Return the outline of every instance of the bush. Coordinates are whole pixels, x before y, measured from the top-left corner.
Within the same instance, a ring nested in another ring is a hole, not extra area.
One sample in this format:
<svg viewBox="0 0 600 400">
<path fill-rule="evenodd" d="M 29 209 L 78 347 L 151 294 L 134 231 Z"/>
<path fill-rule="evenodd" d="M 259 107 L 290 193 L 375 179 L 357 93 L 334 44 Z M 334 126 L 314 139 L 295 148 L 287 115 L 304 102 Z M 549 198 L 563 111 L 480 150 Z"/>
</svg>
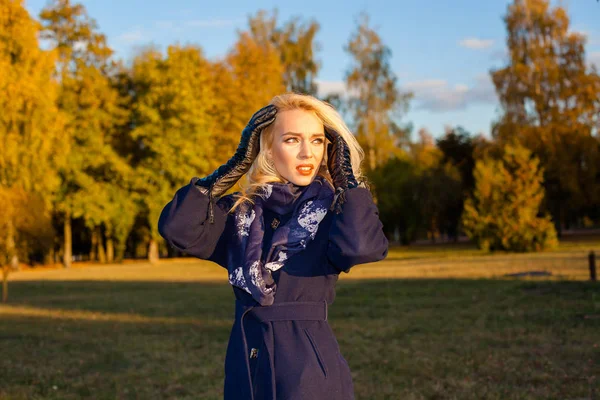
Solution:
<svg viewBox="0 0 600 400">
<path fill-rule="evenodd" d="M 518 144 L 508 144 L 504 146 L 502 160 L 495 160 L 489 157 L 477 161 L 474 172 L 475 182 L 475 190 L 473 196 L 466 201 L 462 218 L 463 230 L 480 248 L 488 251 L 500 250 L 525 252 L 536 251 L 557 247 L 558 243 L 555 228 L 549 216 L 538 216 L 541 203 L 544 197 L 543 180 L 543 170 L 539 165 L 539 160 L 531 155 L 530 151 Z"/>
</svg>

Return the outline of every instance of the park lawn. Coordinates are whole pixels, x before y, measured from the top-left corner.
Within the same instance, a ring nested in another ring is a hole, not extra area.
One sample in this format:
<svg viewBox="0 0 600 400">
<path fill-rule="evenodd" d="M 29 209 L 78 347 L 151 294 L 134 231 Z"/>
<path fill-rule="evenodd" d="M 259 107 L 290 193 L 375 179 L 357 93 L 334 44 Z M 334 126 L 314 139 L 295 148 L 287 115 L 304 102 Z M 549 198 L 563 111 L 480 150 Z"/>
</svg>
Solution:
<svg viewBox="0 0 600 400">
<path fill-rule="evenodd" d="M 587 272 L 586 255 L 593 243 L 552 252 L 526 255 L 440 254 L 423 257 L 396 257 L 403 252 L 391 248 L 389 257 L 381 262 L 356 266 L 349 274 L 341 274 L 335 303 L 330 308 L 329 321 L 352 371 L 357 399 L 591 399 L 600 396 L 600 284 L 585 281 Z M 140 262 L 106 266 L 80 265 L 69 270 L 22 271 L 11 275 L 9 303 L 0 306 L 0 399 L 221 399 L 224 357 L 234 312 L 233 295 L 224 270 L 212 263 L 193 259 L 167 260 L 155 266 Z M 504 273 L 541 269 L 553 273 L 549 278 L 504 279 Z"/>
</svg>

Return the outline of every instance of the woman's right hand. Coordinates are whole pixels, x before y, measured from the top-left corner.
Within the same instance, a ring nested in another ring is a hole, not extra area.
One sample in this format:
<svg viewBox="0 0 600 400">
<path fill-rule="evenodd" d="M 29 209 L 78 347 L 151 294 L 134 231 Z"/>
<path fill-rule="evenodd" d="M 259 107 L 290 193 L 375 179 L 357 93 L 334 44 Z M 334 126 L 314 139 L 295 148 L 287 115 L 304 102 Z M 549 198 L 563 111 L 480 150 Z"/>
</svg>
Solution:
<svg viewBox="0 0 600 400">
<path fill-rule="evenodd" d="M 258 111 L 254 114 L 242 132 L 240 141 L 237 149 L 235 153 L 228 161 L 206 177 L 197 180 L 195 184 L 206 189 L 210 197 L 219 197 L 231 187 L 248 171 L 259 151 L 259 141 L 260 135 L 263 129 L 275 121 L 277 109 L 274 105 L 269 104 Z"/>
</svg>

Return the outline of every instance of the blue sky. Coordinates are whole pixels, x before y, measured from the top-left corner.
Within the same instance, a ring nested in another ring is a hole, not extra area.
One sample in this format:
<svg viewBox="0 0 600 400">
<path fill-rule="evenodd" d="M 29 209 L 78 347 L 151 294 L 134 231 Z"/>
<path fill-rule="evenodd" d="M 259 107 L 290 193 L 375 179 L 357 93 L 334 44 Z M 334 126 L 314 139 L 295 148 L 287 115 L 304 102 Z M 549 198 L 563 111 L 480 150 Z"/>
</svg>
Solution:
<svg viewBox="0 0 600 400">
<path fill-rule="evenodd" d="M 399 0 L 393 1 L 371 0 L 325 1 L 308 0 L 283 2 L 264 0 L 245 1 L 139 0 L 83 0 L 83 4 L 91 17 L 95 19 L 119 58 L 127 60 L 138 46 L 152 43 L 164 49 L 170 44 L 198 43 L 204 50 L 206 56 L 213 59 L 223 56 L 236 41 L 237 31 L 247 29 L 247 17 L 260 9 L 278 9 L 280 22 L 285 22 L 296 15 L 305 20 L 314 18 L 322 25 L 316 39 L 322 46 L 316 57 L 323 63 L 318 78 L 321 92 L 342 89 L 344 75 L 350 64 L 350 59 L 343 49 L 356 25 L 356 20 L 361 11 L 369 13 L 371 24 L 392 52 L 392 67 L 398 78 L 401 89 L 413 91 L 415 97 L 402 121 L 414 123 L 414 138 L 419 128 L 425 127 L 436 137 L 443 135 L 445 125 L 461 125 L 473 134 L 482 133 L 489 137 L 490 124 L 500 113 L 493 86 L 489 78 L 489 69 L 503 65 L 506 32 L 502 19 L 510 0 Z M 600 3 L 595 0 L 563 0 L 571 18 L 571 29 L 588 34 L 587 54 L 589 62 L 600 66 Z M 36 19 L 47 0 L 25 0 L 27 9 Z"/>
</svg>

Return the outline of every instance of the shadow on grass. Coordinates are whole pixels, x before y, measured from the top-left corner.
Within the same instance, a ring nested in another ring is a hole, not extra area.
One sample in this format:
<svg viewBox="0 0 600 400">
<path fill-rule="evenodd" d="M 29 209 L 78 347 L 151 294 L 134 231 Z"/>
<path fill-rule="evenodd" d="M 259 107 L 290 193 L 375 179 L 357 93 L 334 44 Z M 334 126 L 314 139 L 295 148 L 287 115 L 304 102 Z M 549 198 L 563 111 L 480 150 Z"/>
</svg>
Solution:
<svg viewBox="0 0 600 400">
<path fill-rule="evenodd" d="M 357 399 L 487 399 L 592 398 L 600 383 L 600 285 L 589 282 L 524 281 L 437 279 L 347 280 L 338 283 L 336 300 L 330 309 L 330 323 L 352 371 Z M 224 358 L 234 312 L 232 289 L 228 284 L 152 282 L 64 281 L 11 282 L 10 303 L 0 306 L 0 399 L 221 399 Z"/>
</svg>

